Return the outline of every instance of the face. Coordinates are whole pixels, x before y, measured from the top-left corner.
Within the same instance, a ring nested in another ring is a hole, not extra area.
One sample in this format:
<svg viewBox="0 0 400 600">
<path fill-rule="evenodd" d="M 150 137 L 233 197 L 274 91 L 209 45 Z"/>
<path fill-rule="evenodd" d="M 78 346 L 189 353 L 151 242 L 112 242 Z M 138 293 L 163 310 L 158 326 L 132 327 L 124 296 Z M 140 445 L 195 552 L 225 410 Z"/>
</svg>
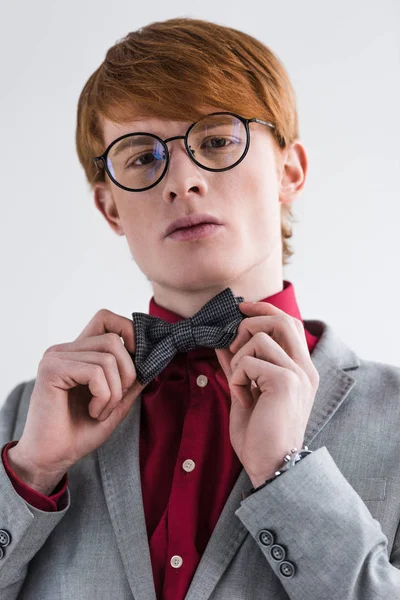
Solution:
<svg viewBox="0 0 400 600">
<path fill-rule="evenodd" d="M 94 190 L 96 205 L 116 233 L 126 236 L 131 253 L 138 266 L 151 282 L 156 301 L 170 307 L 169 296 L 199 294 L 203 289 L 210 298 L 228 286 L 248 300 L 253 293 L 259 298 L 269 296 L 268 281 L 272 286 L 282 279 L 281 202 L 291 203 L 299 193 L 304 183 L 307 166 L 306 153 L 299 141 L 283 151 L 278 148 L 269 127 L 256 123 L 250 123 L 250 147 L 243 161 L 233 168 L 222 172 L 212 172 L 201 168 L 189 158 L 182 139 L 169 142 L 170 162 L 164 178 L 153 188 L 140 192 L 129 192 L 118 187 L 106 175 L 106 182 L 96 184 Z M 128 124 L 121 125 L 107 120 L 103 123 L 105 148 L 116 138 L 126 133 L 141 131 L 157 134 L 163 139 L 184 134 L 191 123 L 161 120 L 157 118 L 134 119 Z M 166 228 L 174 219 L 200 212 L 216 216 L 222 223 L 213 234 L 206 237 L 183 241 L 165 235 Z M 207 112 L 214 112 L 222 109 L 207 106 Z M 175 310 L 183 314 L 184 310 L 175 306 Z M 206 301 L 203 296 L 200 306 Z"/>
</svg>

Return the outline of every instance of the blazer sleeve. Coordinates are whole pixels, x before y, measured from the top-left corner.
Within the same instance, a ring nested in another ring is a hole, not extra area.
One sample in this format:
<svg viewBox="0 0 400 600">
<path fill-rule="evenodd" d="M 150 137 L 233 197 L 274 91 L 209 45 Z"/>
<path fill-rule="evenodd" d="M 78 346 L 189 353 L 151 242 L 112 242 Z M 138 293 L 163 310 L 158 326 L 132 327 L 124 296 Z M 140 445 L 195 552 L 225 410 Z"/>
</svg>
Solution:
<svg viewBox="0 0 400 600">
<path fill-rule="evenodd" d="M 0 462 L 0 557 L 0 600 L 17 600 L 19 592 L 26 576 L 29 563 L 43 545 L 50 534 L 67 512 L 70 506 L 70 492 L 68 487 L 61 507 L 59 502 L 59 510 L 54 512 L 43 511 L 32 506 L 21 497 L 14 488 L 1 459 Z M 0 410 L 0 455 L 8 443 L 14 439 L 22 402 L 30 399 L 31 389 L 26 382 L 21 382 L 10 392 Z"/>
<path fill-rule="evenodd" d="M 266 486 L 243 500 L 235 513 L 254 538 L 269 564 L 280 580 L 290 600 L 304 600 L 328 598 L 332 600 L 382 600 L 400 598 L 400 535 L 398 530 L 390 560 L 387 551 L 388 541 L 378 521 L 374 519 L 361 498 L 340 471 L 330 454 L 325 446 L 316 450 Z"/>
</svg>

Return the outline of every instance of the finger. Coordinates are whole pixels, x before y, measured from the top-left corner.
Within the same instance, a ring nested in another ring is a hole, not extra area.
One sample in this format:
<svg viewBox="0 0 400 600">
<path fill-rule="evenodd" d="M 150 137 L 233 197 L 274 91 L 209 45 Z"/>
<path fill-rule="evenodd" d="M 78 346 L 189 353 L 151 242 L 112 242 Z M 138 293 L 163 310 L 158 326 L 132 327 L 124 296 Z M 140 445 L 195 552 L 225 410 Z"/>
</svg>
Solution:
<svg viewBox="0 0 400 600">
<path fill-rule="evenodd" d="M 292 371 L 297 374 L 301 369 L 283 349 L 280 345 L 273 340 L 269 335 L 263 332 L 257 331 L 254 335 L 235 355 L 230 364 L 232 375 L 240 362 L 247 357 L 256 357 L 272 364 Z M 253 378 L 256 382 L 258 386 L 260 386 L 256 378 Z"/>
<path fill-rule="evenodd" d="M 230 364 L 233 357 L 233 354 L 226 349 L 215 349 L 218 358 L 222 368 L 229 383 L 232 374 L 232 370 Z M 250 390 L 252 395 L 253 400 L 255 403 L 258 399 L 261 393 L 257 385 L 254 381 L 251 381 L 251 386 Z"/>
<path fill-rule="evenodd" d="M 47 357 L 51 357 L 57 360 L 63 361 L 67 365 L 64 369 L 56 366 L 57 369 L 69 374 L 69 369 L 72 363 L 97 365 L 102 368 L 107 385 L 107 391 L 104 389 L 100 395 L 93 396 L 88 406 L 89 414 L 94 418 L 100 420 L 104 420 L 104 415 L 110 413 L 122 399 L 123 395 L 121 380 L 115 355 L 103 352 L 83 352 L 58 352 L 47 353 Z"/>
<path fill-rule="evenodd" d="M 229 385 L 232 398 L 236 398 L 244 409 L 252 409 L 261 392 L 256 394 L 257 387 L 254 386 L 254 380 L 252 381 L 247 375 L 243 367 L 237 367 L 233 372 L 229 380 Z M 235 374 L 235 378 L 233 378 L 233 374 Z"/>
<path fill-rule="evenodd" d="M 115 358 L 117 362 L 118 370 L 121 382 L 122 390 L 128 389 L 136 379 L 136 370 L 132 359 L 126 348 L 125 348 L 119 335 L 115 333 L 108 333 L 92 337 L 80 339 L 71 342 L 54 345 L 47 349 L 45 353 L 52 352 L 63 352 L 72 353 L 90 352 L 112 354 Z"/>
<path fill-rule="evenodd" d="M 229 351 L 228 349 L 224 348 L 220 349 L 215 349 L 215 352 L 227 379 L 229 380 L 229 379 L 231 375 L 231 368 L 230 364 L 234 354 Z"/>
<path fill-rule="evenodd" d="M 299 331 L 292 318 L 288 316 L 255 316 L 243 320 L 239 326 L 237 336 L 230 348 L 232 352 L 242 348 L 248 341 L 258 333 L 262 332 L 271 338 L 276 344 L 280 346 L 293 362 L 306 370 L 310 360 L 310 354 Z"/>
<path fill-rule="evenodd" d="M 43 357 L 40 363 L 40 367 L 44 380 L 51 386 L 55 386 L 66 391 L 70 390 L 78 385 L 87 385 L 93 397 L 90 403 L 103 405 L 107 403 L 111 393 L 107 379 L 103 368 L 98 364 L 87 363 L 82 361 L 70 360 L 68 352 L 68 358 L 58 356 L 57 353 L 49 353 Z M 91 416 L 96 417 L 92 412 Z"/>
<path fill-rule="evenodd" d="M 130 410 L 137 397 L 150 382 L 149 382 L 144 385 L 142 385 L 137 379 L 122 398 L 115 408 L 115 409 L 105 416 L 104 425 L 111 428 L 110 429 L 112 432 L 117 426 L 126 416 Z"/>
<path fill-rule="evenodd" d="M 253 356 L 247 356 L 241 361 L 240 361 L 233 371 L 230 381 L 230 385 L 231 393 L 239 399 L 244 408 L 253 408 L 254 404 L 254 397 L 250 389 L 251 381 L 255 381 L 258 387 L 260 393 L 258 394 L 257 401 L 264 391 L 270 390 L 272 385 L 277 385 L 282 386 L 286 380 L 282 375 L 289 374 L 289 370 Z"/>
<path fill-rule="evenodd" d="M 253 398 L 254 404 L 257 402 L 261 394 L 261 391 L 258 386 L 254 380 L 252 380 L 251 383 L 250 390 Z"/>
<path fill-rule="evenodd" d="M 105 309 L 100 309 L 94 316 L 79 335 L 76 340 L 104 334 L 105 333 L 115 333 L 123 339 L 125 345 L 129 352 L 134 353 L 136 348 L 134 334 L 134 326 L 132 320 Z"/>
<path fill-rule="evenodd" d="M 308 352 L 308 345 L 304 325 L 302 320 L 295 317 L 289 315 L 284 311 L 275 306 L 270 303 L 264 302 L 244 302 L 239 304 L 241 312 L 242 312 L 250 316 L 277 316 L 290 317 L 293 321 L 298 330 L 305 346 Z"/>
</svg>

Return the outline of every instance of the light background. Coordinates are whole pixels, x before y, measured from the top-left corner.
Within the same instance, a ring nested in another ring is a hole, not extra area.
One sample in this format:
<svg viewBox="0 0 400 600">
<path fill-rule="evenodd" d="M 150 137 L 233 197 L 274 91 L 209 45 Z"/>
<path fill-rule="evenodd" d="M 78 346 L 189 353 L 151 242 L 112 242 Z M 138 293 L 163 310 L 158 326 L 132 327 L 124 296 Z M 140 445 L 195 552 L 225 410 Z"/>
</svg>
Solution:
<svg viewBox="0 0 400 600">
<path fill-rule="evenodd" d="M 16 384 L 35 377 L 43 352 L 52 344 L 73 341 L 97 311 L 103 307 L 130 318 L 133 311 L 147 312 L 153 289 L 132 259 L 125 237 L 116 236 L 96 208 L 75 152 L 76 103 L 84 83 L 103 60 L 108 48 L 129 32 L 151 22 L 179 16 L 202 18 L 246 31 L 268 45 L 285 64 L 297 94 L 301 139 L 308 153 L 309 171 L 302 197 L 296 202 L 292 265 L 284 269 L 284 278 L 293 282 L 302 317 L 325 320 L 363 358 L 400 365 L 399 252 L 400 196 L 399 192 L 400 74 L 400 5 L 396 0 L 319 2 L 315 1 L 203 1 L 197 4 L 180 1 L 141 3 L 113 0 L 55 2 L 48 0 L 0 4 L 1 93 L 0 98 L 1 219 L 0 252 L 1 363 L 0 406 Z"/>
</svg>

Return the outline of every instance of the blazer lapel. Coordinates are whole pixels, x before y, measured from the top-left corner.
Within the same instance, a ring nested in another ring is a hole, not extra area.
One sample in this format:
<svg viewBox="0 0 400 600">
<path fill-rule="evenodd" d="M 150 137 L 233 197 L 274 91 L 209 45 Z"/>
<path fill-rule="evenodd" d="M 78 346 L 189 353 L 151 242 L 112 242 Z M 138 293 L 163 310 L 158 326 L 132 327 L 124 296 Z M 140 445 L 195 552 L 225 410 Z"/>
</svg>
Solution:
<svg viewBox="0 0 400 600">
<path fill-rule="evenodd" d="M 150 553 L 144 511 L 140 475 L 139 451 L 140 417 L 142 394 L 138 395 L 129 413 L 110 437 L 97 451 L 102 482 L 105 497 L 110 517 L 130 587 L 135 600 L 156 600 Z"/>
<path fill-rule="evenodd" d="M 141 489 L 139 455 L 141 393 L 136 400 L 130 412 L 106 443 L 97 450 L 103 488 L 111 520 L 134 600 L 156 600 Z M 304 444 L 309 446 L 317 435 L 344 401 L 356 382 L 347 371 L 357 368 L 360 362 L 355 352 L 345 345 L 326 322 L 315 320 L 304 320 L 305 327 L 320 338 L 310 358 L 320 374 L 320 382 L 306 430 Z M 249 532 L 235 514 L 242 500 L 241 494 L 252 487 L 251 480 L 243 468 L 230 494 L 195 573 L 185 600 L 207 600 L 246 536 Z"/>
<path fill-rule="evenodd" d="M 360 367 L 360 361 L 356 353 L 344 343 L 327 323 L 319 320 L 304 320 L 305 328 L 316 335 L 321 336 L 311 355 L 311 359 L 320 376 L 320 381 L 305 433 L 304 444 L 309 446 L 318 434 L 338 409 L 356 383 L 356 380 L 347 372 Z"/>
</svg>

